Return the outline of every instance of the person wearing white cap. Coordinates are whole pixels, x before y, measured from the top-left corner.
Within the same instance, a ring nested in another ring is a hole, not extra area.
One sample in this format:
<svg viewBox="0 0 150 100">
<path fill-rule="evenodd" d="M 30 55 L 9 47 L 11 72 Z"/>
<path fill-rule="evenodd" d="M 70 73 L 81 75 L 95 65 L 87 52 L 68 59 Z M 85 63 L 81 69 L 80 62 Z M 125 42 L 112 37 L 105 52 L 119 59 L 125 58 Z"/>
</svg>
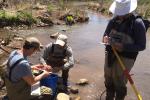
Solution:
<svg viewBox="0 0 150 100">
<path fill-rule="evenodd" d="M 65 87 L 64 93 L 65 92 L 67 92 L 67 85 L 69 73 L 69 70 L 72 66 L 73 68 L 74 62 L 73 52 L 71 47 L 67 45 L 67 41 L 68 37 L 67 36 L 63 34 L 59 34 L 55 42 L 53 43 L 49 43 L 45 48 L 43 52 L 43 54 L 40 60 L 42 64 L 43 63 L 44 63 L 51 66 L 52 67 L 54 72 L 56 72 L 56 69 L 62 70 L 62 75 L 63 83 Z"/>
<path fill-rule="evenodd" d="M 145 49 L 146 47 L 146 38 L 145 34 L 146 30 L 143 22 L 141 18 L 135 18 L 135 11 L 137 7 L 137 0 L 114 0 L 114 1 L 110 7 L 109 10 L 113 15 L 114 16 L 109 22 L 104 33 L 102 41 L 103 42 L 106 44 L 105 55 L 104 75 L 105 79 L 106 95 L 106 100 L 116 100 L 124 100 L 124 99 L 127 94 L 127 90 L 126 83 L 127 85 L 127 80 L 124 75 L 122 70 L 116 57 L 112 50 L 112 44 L 114 48 L 115 48 L 122 60 L 129 72 L 133 66 L 139 51 L 141 51 Z"/>
<path fill-rule="evenodd" d="M 39 51 L 41 43 L 40 42 L 37 38 L 33 37 L 29 37 L 25 39 L 23 46 L 21 49 L 12 51 L 8 59 L 7 63 L 7 67 L 5 81 L 6 85 L 7 93 L 9 100 L 32 100 L 30 99 L 39 100 L 43 100 L 41 99 L 47 100 L 43 98 L 45 97 L 38 98 L 40 97 L 34 97 L 30 95 L 31 91 L 31 86 L 42 79 L 43 78 L 49 75 L 51 70 L 50 69 L 46 69 L 42 71 L 44 72 L 38 75 L 39 76 L 34 76 L 32 73 L 31 69 L 36 70 L 34 69 L 39 70 L 43 67 L 45 66 L 41 65 L 33 65 L 31 66 L 27 58 L 29 56 L 30 56 L 37 51 Z M 50 95 L 49 96 L 50 98 Z"/>
</svg>

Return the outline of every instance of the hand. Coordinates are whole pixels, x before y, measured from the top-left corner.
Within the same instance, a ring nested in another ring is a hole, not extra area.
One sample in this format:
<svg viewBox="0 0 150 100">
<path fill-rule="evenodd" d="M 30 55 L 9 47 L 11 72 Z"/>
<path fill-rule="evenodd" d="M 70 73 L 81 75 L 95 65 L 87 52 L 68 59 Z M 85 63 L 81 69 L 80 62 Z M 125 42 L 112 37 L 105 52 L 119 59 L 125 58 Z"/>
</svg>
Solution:
<svg viewBox="0 0 150 100">
<path fill-rule="evenodd" d="M 44 68 L 43 69 L 49 72 L 53 71 L 52 70 L 52 67 L 48 65 L 44 65 Z"/>
<path fill-rule="evenodd" d="M 108 36 L 104 36 L 102 42 L 106 44 L 110 44 L 109 43 L 110 38 Z"/>
<path fill-rule="evenodd" d="M 71 67 L 65 67 L 64 65 L 63 70 L 67 70 Z"/>
<path fill-rule="evenodd" d="M 44 77 L 50 76 L 49 75 L 53 72 L 49 72 L 45 70 L 43 70 Z"/>
<path fill-rule="evenodd" d="M 36 64 L 38 65 L 32 65 L 31 68 L 33 70 L 39 70 L 43 69 L 44 66 L 40 64 Z"/>
<path fill-rule="evenodd" d="M 113 46 L 116 50 L 121 52 L 123 50 L 123 46 L 122 43 L 113 43 Z"/>
</svg>

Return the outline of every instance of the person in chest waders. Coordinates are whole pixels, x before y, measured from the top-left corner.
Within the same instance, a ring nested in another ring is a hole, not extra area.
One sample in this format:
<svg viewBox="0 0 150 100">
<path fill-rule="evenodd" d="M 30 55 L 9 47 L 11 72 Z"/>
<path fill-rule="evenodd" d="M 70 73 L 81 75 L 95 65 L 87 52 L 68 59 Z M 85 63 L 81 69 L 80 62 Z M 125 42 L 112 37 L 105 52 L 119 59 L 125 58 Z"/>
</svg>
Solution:
<svg viewBox="0 0 150 100">
<path fill-rule="evenodd" d="M 21 49 L 12 51 L 8 59 L 7 65 L 7 69 L 5 77 L 5 81 L 6 85 L 7 93 L 9 100 L 47 100 L 43 98 L 45 97 L 32 96 L 30 95 L 31 91 L 31 86 L 42 79 L 43 78 L 49 76 L 51 71 L 51 67 L 49 66 L 37 65 L 33 65 L 31 66 L 27 58 L 27 57 L 32 55 L 34 53 L 38 51 L 39 51 L 41 43 L 40 42 L 37 38 L 33 37 L 27 37 L 25 41 L 22 48 Z M 39 70 L 41 69 L 44 68 L 43 73 L 42 73 L 37 76 L 33 76 L 31 69 L 32 70 Z M 47 98 L 46 96 L 45 98 Z"/>
<path fill-rule="evenodd" d="M 45 48 L 43 52 L 43 54 L 40 60 L 42 64 L 43 63 L 44 63 L 51 66 L 53 68 L 53 72 L 58 72 L 60 69 L 62 72 L 63 85 L 65 86 L 65 88 L 64 92 L 67 92 L 67 86 L 69 74 L 69 69 L 73 67 L 74 63 L 73 52 L 71 47 L 67 45 L 67 38 L 68 38 L 67 36 L 63 34 L 59 34 L 55 42 L 53 43 L 49 43 Z"/>
<path fill-rule="evenodd" d="M 138 52 L 144 50 L 146 47 L 146 38 L 145 34 L 146 30 L 143 22 L 141 18 L 134 19 L 135 10 L 137 7 L 137 0 L 114 0 L 114 1 L 110 7 L 109 9 L 110 11 L 113 15 L 113 17 L 109 22 L 104 33 L 103 37 L 102 42 L 106 44 L 105 52 L 105 56 L 104 75 L 105 79 L 106 95 L 106 100 L 116 100 L 124 100 L 124 99 L 127 94 L 127 89 L 126 85 L 127 83 L 127 79 L 124 75 L 123 70 L 122 70 L 118 61 L 112 50 L 112 45 L 116 50 L 124 64 L 127 70 L 130 71 L 133 66 L 138 54 Z"/>
</svg>

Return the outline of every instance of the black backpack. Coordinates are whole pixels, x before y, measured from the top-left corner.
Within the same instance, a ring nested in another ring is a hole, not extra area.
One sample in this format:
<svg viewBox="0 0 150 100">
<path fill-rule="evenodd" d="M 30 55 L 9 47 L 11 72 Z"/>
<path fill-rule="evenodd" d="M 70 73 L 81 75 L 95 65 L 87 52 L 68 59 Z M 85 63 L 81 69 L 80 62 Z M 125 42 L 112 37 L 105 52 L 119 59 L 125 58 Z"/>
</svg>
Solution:
<svg viewBox="0 0 150 100">
<path fill-rule="evenodd" d="M 147 34 L 147 31 L 150 26 L 150 21 L 148 19 L 144 19 L 142 16 L 138 15 L 134 15 L 134 20 L 138 19 L 136 18 L 141 18 L 145 26 L 146 32 Z"/>
</svg>

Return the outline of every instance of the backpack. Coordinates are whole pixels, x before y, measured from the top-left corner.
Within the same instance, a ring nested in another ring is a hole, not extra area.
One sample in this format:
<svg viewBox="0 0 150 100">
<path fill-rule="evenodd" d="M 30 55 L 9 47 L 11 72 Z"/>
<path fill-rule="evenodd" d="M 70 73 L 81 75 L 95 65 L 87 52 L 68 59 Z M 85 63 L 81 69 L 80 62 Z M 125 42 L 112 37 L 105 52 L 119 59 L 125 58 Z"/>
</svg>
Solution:
<svg viewBox="0 0 150 100">
<path fill-rule="evenodd" d="M 148 19 L 144 19 L 142 16 L 138 15 L 134 15 L 134 21 L 138 18 L 142 19 L 143 22 L 145 26 L 146 32 L 147 34 L 147 31 L 150 26 L 150 21 Z"/>
</svg>

